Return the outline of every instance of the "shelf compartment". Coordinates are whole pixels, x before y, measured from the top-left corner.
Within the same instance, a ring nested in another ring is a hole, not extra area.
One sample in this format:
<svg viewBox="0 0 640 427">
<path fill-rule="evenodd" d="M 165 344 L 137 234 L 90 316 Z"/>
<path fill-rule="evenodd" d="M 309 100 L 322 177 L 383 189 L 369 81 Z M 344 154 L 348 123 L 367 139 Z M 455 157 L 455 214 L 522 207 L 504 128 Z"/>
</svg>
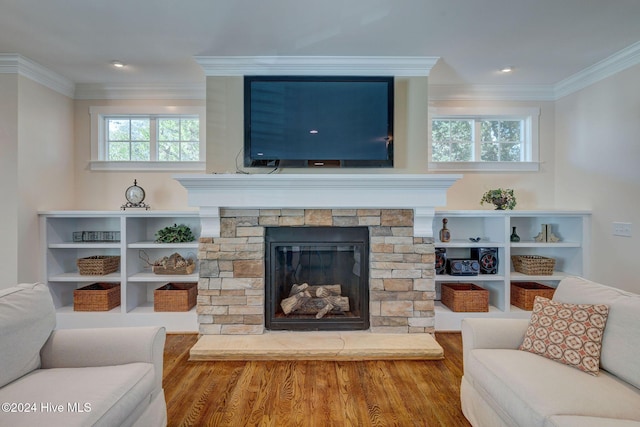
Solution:
<svg viewBox="0 0 640 427">
<path fill-rule="evenodd" d="M 126 225 L 126 232 L 128 247 L 137 248 L 148 248 L 155 245 L 161 245 L 158 247 L 170 247 L 184 245 L 195 245 L 197 248 L 198 238 L 200 234 L 200 220 L 198 215 L 190 216 L 182 216 L 178 215 L 173 217 L 161 216 L 155 216 L 135 217 L 127 218 Z M 168 226 L 172 226 L 175 224 L 183 224 L 189 227 L 196 238 L 193 242 L 177 243 L 155 243 L 156 237 L 156 233 L 160 230 Z"/>
<path fill-rule="evenodd" d="M 452 212 L 437 212 L 433 221 L 433 230 L 436 246 L 447 244 L 454 245 L 458 244 L 467 247 L 471 244 L 475 244 L 468 239 L 481 237 L 481 241 L 477 243 L 479 247 L 490 246 L 494 247 L 499 244 L 504 244 L 505 240 L 504 216 L 491 215 L 459 216 Z M 439 233 L 443 226 L 442 220 L 445 218 L 448 220 L 447 226 L 451 236 L 451 242 L 441 242 L 439 238 Z"/>
<path fill-rule="evenodd" d="M 51 244 L 68 242 L 73 243 L 73 233 L 84 231 L 88 229 L 100 229 L 104 231 L 108 231 L 117 233 L 121 233 L 121 225 L 120 218 L 116 216 L 104 216 L 97 214 L 86 216 L 73 218 L 64 216 L 58 217 L 52 217 L 47 219 L 46 232 L 46 236 L 47 242 Z"/>
</svg>

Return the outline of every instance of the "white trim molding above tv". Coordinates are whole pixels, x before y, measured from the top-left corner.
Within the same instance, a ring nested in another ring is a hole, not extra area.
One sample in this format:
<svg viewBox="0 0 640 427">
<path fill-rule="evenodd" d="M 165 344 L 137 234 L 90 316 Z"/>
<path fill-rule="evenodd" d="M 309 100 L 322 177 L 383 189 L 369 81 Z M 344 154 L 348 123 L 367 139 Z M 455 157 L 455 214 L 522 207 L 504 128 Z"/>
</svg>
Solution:
<svg viewBox="0 0 640 427">
<path fill-rule="evenodd" d="M 206 76 L 263 75 L 334 75 L 377 76 L 384 75 L 400 77 L 423 76 L 428 76 L 432 67 L 437 63 L 439 57 L 408 57 L 384 56 L 380 57 L 360 56 L 214 56 L 196 56 L 195 59 L 203 69 Z"/>
</svg>

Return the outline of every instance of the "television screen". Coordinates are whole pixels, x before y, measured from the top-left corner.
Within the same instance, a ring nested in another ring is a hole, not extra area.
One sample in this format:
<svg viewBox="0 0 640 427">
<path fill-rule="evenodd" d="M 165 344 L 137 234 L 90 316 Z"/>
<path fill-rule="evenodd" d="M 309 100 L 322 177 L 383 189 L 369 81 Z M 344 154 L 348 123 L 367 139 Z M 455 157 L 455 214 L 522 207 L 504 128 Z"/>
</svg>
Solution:
<svg viewBox="0 0 640 427">
<path fill-rule="evenodd" d="M 244 155 L 245 166 L 295 167 L 318 166 L 367 167 L 393 167 L 393 77 L 318 77 L 246 76 L 244 89 L 245 133 Z"/>
</svg>

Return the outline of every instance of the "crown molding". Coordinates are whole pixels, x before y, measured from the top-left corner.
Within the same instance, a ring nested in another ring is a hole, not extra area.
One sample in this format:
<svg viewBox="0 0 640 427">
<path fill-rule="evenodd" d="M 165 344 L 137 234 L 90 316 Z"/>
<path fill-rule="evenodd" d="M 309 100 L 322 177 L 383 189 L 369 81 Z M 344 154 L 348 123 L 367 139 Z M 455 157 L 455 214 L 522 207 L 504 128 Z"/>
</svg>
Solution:
<svg viewBox="0 0 640 427">
<path fill-rule="evenodd" d="M 25 77 L 61 94 L 70 98 L 74 98 L 75 84 L 71 80 L 48 69 L 41 65 L 18 54 L 0 54 L 0 74 L 17 74 Z"/>
<path fill-rule="evenodd" d="M 204 100 L 206 97 L 206 86 L 204 82 L 201 84 L 182 83 L 166 84 L 86 84 L 76 84 L 75 99 L 83 100 L 94 99 L 185 99 Z"/>
<path fill-rule="evenodd" d="M 266 75 L 347 75 L 370 76 L 390 75 L 397 76 L 428 76 L 431 69 L 439 58 L 435 57 L 371 57 L 359 56 L 355 57 L 341 56 L 232 56 L 218 57 L 198 56 L 194 58 L 203 69 L 206 76 Z"/>
<path fill-rule="evenodd" d="M 609 57 L 561 81 L 555 85 L 555 98 L 556 100 L 575 92 L 624 70 L 640 63 L 640 41 L 621 50 Z"/>
<path fill-rule="evenodd" d="M 554 101 L 585 88 L 628 68 L 640 63 L 640 41 L 619 51 L 613 55 L 553 85 L 534 85 L 510 86 L 488 85 L 441 85 L 433 84 L 429 86 L 429 99 L 435 101 L 458 100 L 499 100 L 522 101 Z"/>
<path fill-rule="evenodd" d="M 553 86 L 543 85 L 522 85 L 516 86 L 494 85 L 442 85 L 434 84 L 429 86 L 429 99 L 433 101 L 446 101 L 450 100 L 469 101 L 473 101 L 477 100 L 484 101 L 490 100 L 511 101 L 553 101 L 555 97 Z"/>
</svg>

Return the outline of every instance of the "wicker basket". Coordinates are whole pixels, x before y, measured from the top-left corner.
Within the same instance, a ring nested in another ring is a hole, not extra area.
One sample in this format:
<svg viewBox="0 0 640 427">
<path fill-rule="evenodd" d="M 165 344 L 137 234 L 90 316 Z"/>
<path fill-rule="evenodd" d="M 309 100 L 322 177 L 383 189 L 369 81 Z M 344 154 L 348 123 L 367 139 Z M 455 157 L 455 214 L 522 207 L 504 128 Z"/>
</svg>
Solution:
<svg viewBox="0 0 640 427">
<path fill-rule="evenodd" d="M 441 283 L 441 299 L 442 303 L 454 312 L 488 312 L 489 291 L 472 283 Z"/>
<path fill-rule="evenodd" d="M 531 311 L 533 308 L 535 297 L 540 296 L 550 299 L 554 296 L 555 289 L 540 283 L 534 282 L 511 282 L 511 304 L 524 310 Z"/>
<path fill-rule="evenodd" d="M 528 275 L 552 275 L 555 265 L 555 259 L 551 258 L 534 255 L 513 255 L 511 256 L 515 272 L 522 273 Z"/>
<path fill-rule="evenodd" d="M 89 256 L 91 257 L 81 258 L 77 260 L 77 264 L 80 275 L 103 275 L 118 271 L 120 260 L 120 256 Z"/>
<path fill-rule="evenodd" d="M 120 284 L 116 283 L 93 283 L 93 284 L 74 290 L 74 311 L 108 311 L 120 305 Z"/>
<path fill-rule="evenodd" d="M 169 283 L 153 291 L 154 293 L 154 311 L 167 312 L 179 312 L 188 311 L 196 305 L 197 291 L 197 283 Z"/>
</svg>

